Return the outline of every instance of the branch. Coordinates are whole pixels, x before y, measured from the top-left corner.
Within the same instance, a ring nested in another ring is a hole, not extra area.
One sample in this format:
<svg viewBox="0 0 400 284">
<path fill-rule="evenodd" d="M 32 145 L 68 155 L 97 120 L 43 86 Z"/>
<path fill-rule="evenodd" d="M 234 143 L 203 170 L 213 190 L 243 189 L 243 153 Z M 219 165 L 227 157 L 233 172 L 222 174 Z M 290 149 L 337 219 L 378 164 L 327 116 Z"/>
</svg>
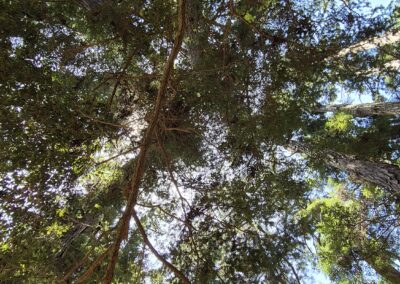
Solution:
<svg viewBox="0 0 400 284">
<path fill-rule="evenodd" d="M 229 0 L 228 6 L 232 15 L 233 16 L 238 18 L 244 23 L 247 25 L 256 33 L 262 38 L 264 38 L 274 42 L 275 41 L 281 42 L 285 42 L 288 40 L 285 38 L 274 35 L 271 35 L 267 34 L 262 30 L 255 25 L 246 20 L 245 18 L 236 11 L 236 8 L 233 0 Z"/>
<path fill-rule="evenodd" d="M 392 44 L 400 40 L 400 31 L 396 30 L 392 31 L 387 31 L 384 35 L 366 39 L 362 41 L 361 41 L 339 51 L 333 58 L 339 58 L 344 56 L 350 53 L 356 53 L 361 51 L 365 51 L 378 47 L 390 44 Z"/>
<path fill-rule="evenodd" d="M 188 278 L 178 269 L 172 264 L 160 255 L 154 247 L 149 240 L 145 231 L 137 215 L 135 210 L 134 209 L 132 215 L 134 219 L 136 224 L 145 244 L 146 244 L 154 255 L 166 266 L 180 279 L 181 279 L 183 283 L 187 284 L 191 284 Z"/>
<path fill-rule="evenodd" d="M 187 129 L 183 128 L 165 128 L 162 130 L 167 131 L 175 131 L 189 133 L 195 133 L 195 131 L 191 128 Z"/>
<path fill-rule="evenodd" d="M 76 284 L 81 284 L 87 282 L 87 279 L 92 275 L 94 271 L 104 260 L 110 251 L 110 250 L 112 247 L 111 245 L 96 259 L 81 277 L 79 277 L 75 283 Z"/>
<path fill-rule="evenodd" d="M 126 150 L 127 151 L 120 152 L 120 153 L 113 156 L 104 160 L 100 161 L 95 164 L 96 167 L 108 162 L 123 155 L 127 154 L 136 150 L 139 149 L 140 146 L 136 146 L 138 147 L 134 147 Z"/>
<path fill-rule="evenodd" d="M 129 197 L 127 203 L 126 208 L 120 220 L 119 227 L 115 241 L 111 251 L 110 258 L 103 283 L 107 284 L 111 283 L 114 274 L 114 270 L 118 257 L 120 247 L 122 240 L 126 237 L 126 233 L 129 229 L 129 224 L 138 196 L 141 179 L 144 173 L 144 166 L 146 158 L 146 154 L 153 135 L 154 130 L 157 124 L 159 115 L 167 89 L 168 82 L 170 78 L 175 60 L 181 47 L 184 33 L 185 13 L 185 0 L 180 0 L 178 6 L 178 29 L 173 48 L 168 58 L 161 80 L 153 113 L 152 119 L 143 138 L 142 146 L 138 155 L 137 162 L 135 170 L 130 187 Z"/>
<path fill-rule="evenodd" d="M 111 96 L 109 100 L 109 107 L 111 107 L 113 100 L 116 94 L 117 90 L 119 86 L 124 73 L 125 73 L 131 62 L 133 58 L 134 54 L 134 48 L 130 53 L 124 65 L 122 70 L 118 76 L 112 92 Z"/>
<path fill-rule="evenodd" d="M 74 272 L 79 268 L 85 264 L 88 260 L 90 255 L 94 250 L 95 247 L 92 247 L 90 250 L 81 260 L 71 267 L 63 277 L 63 278 L 57 281 L 57 283 L 68 283 L 67 281 Z"/>
<path fill-rule="evenodd" d="M 82 116 L 91 120 L 97 123 L 111 126 L 119 128 L 125 129 L 128 127 L 125 125 L 116 124 L 100 120 L 89 115 L 85 113 L 78 109 L 75 110 L 82 115 Z"/>
</svg>

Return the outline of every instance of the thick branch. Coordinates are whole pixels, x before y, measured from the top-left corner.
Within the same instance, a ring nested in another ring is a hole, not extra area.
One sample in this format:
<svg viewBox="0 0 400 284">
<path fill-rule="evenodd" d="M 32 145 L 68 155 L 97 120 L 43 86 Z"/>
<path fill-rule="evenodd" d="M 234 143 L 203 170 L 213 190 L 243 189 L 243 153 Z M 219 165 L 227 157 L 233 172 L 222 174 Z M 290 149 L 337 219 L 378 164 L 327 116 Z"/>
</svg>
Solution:
<svg viewBox="0 0 400 284">
<path fill-rule="evenodd" d="M 174 45 L 165 67 L 158 92 L 155 107 L 153 113 L 152 119 L 143 138 L 142 146 L 138 155 L 136 166 L 130 187 L 130 191 L 127 205 L 122 217 L 121 216 L 119 227 L 114 245 L 111 252 L 109 262 L 103 282 L 107 284 L 112 282 L 114 270 L 118 257 L 119 250 L 122 240 L 126 237 L 134 207 L 137 201 L 140 183 L 141 183 L 141 179 L 144 173 L 144 168 L 148 147 L 152 139 L 153 133 L 158 121 L 159 114 L 163 104 L 163 100 L 167 89 L 168 82 L 172 73 L 173 65 L 181 46 L 184 33 L 185 11 L 185 0 L 180 0 L 178 10 L 178 30 L 176 36 Z"/>
<path fill-rule="evenodd" d="M 67 281 L 74 272 L 79 268 L 85 264 L 88 260 L 90 255 L 93 251 L 95 247 L 93 247 L 83 258 L 70 268 L 67 272 L 63 277 L 63 278 L 57 281 L 57 283 L 68 283 Z"/>
</svg>

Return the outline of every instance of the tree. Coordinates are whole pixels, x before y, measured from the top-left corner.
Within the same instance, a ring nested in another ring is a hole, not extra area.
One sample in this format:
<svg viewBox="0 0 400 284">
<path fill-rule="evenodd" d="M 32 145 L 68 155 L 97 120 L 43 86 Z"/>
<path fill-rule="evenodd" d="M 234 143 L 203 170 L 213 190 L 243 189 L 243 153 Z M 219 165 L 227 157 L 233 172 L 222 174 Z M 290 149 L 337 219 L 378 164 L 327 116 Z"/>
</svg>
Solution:
<svg viewBox="0 0 400 284">
<path fill-rule="evenodd" d="M 345 171 L 350 174 L 353 181 L 357 182 L 374 184 L 374 185 L 391 190 L 393 192 L 398 192 L 400 189 L 400 168 L 396 165 L 380 162 L 376 162 L 360 159 L 354 156 L 348 155 L 330 150 L 325 150 L 317 155 L 328 165 L 339 170 Z M 299 151 L 303 153 L 309 153 L 310 151 L 306 145 L 297 144 L 289 145 L 295 151 Z"/>
<path fill-rule="evenodd" d="M 334 190 L 329 197 L 316 200 L 310 204 L 303 214 L 314 218 L 315 226 L 318 237 L 318 253 L 320 257 L 320 264 L 333 280 L 353 280 L 360 282 L 368 282 L 368 266 L 390 283 L 396 283 L 400 276 L 400 272 L 394 263 L 398 259 L 397 242 L 393 239 L 397 236 L 391 232 L 392 226 L 391 218 L 397 218 L 398 212 L 390 210 L 390 206 L 381 207 L 375 200 L 387 198 L 385 194 L 375 188 L 361 188 L 361 192 L 345 190 L 345 185 L 333 182 Z M 389 229 L 383 231 L 381 226 Z"/>
<path fill-rule="evenodd" d="M 374 42 L 396 32 L 398 12 L 393 6 L 373 10 L 361 1 L 339 3 L 326 1 L 122 1 L 94 0 L 29 2 L 17 0 L 1 2 L 0 33 L 0 112 L 0 154 L 1 162 L 0 249 L 5 257 L 0 260 L 0 279 L 5 281 L 98 283 L 174 282 L 193 283 L 301 282 L 305 277 L 308 263 L 307 248 L 314 223 L 298 219 L 299 213 L 324 189 L 309 180 L 311 176 L 320 175 L 322 183 L 332 176 L 357 171 L 345 166 L 350 160 L 359 170 L 367 165 L 376 169 L 373 173 L 365 168 L 363 182 L 374 183 L 376 174 L 391 171 L 390 179 L 379 179 L 379 187 L 395 189 L 398 184 L 398 122 L 397 111 L 390 116 L 380 116 L 381 112 L 360 119 L 338 112 L 331 118 L 315 113 L 316 109 L 330 105 L 342 88 L 396 106 L 400 78 L 394 69 L 380 68 L 398 57 L 398 42 L 392 39 L 365 52 L 357 47 L 372 38 Z M 303 159 L 289 157 L 283 148 L 291 141 L 300 141 L 309 145 L 307 163 Z M 323 163 L 318 163 L 315 153 L 329 153 Z M 361 70 L 379 70 L 366 76 Z M 395 207 L 398 202 L 384 200 Z M 368 147 L 359 147 L 366 141 Z"/>
</svg>

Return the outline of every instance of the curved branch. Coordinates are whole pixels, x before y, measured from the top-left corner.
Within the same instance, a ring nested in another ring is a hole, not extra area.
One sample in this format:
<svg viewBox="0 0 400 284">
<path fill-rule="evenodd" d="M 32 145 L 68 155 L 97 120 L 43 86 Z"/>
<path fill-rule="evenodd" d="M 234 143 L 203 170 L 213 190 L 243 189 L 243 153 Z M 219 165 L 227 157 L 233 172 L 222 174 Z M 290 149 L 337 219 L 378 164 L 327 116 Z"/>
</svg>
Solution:
<svg viewBox="0 0 400 284">
<path fill-rule="evenodd" d="M 168 261 L 162 256 L 161 256 L 151 243 L 148 238 L 146 233 L 137 215 L 135 210 L 134 209 L 132 215 L 136 224 L 145 244 L 146 244 L 154 255 L 180 279 L 181 279 L 183 283 L 187 284 L 191 284 L 188 278 L 178 269 L 171 263 Z"/>
</svg>

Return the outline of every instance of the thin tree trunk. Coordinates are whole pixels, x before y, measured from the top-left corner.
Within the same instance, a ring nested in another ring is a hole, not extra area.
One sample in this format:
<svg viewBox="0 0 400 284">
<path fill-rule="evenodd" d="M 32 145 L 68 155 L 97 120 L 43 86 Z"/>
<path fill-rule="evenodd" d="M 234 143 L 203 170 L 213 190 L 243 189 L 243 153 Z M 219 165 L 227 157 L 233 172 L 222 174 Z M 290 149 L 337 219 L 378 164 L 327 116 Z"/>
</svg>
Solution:
<svg viewBox="0 0 400 284">
<path fill-rule="evenodd" d="M 388 115 L 400 115 L 400 102 L 380 102 L 378 103 L 374 103 L 352 104 L 342 104 L 330 105 L 324 106 L 315 110 L 316 113 L 334 112 L 339 111 L 348 113 L 358 117 L 363 117 L 375 115 L 385 116 Z"/>
</svg>

